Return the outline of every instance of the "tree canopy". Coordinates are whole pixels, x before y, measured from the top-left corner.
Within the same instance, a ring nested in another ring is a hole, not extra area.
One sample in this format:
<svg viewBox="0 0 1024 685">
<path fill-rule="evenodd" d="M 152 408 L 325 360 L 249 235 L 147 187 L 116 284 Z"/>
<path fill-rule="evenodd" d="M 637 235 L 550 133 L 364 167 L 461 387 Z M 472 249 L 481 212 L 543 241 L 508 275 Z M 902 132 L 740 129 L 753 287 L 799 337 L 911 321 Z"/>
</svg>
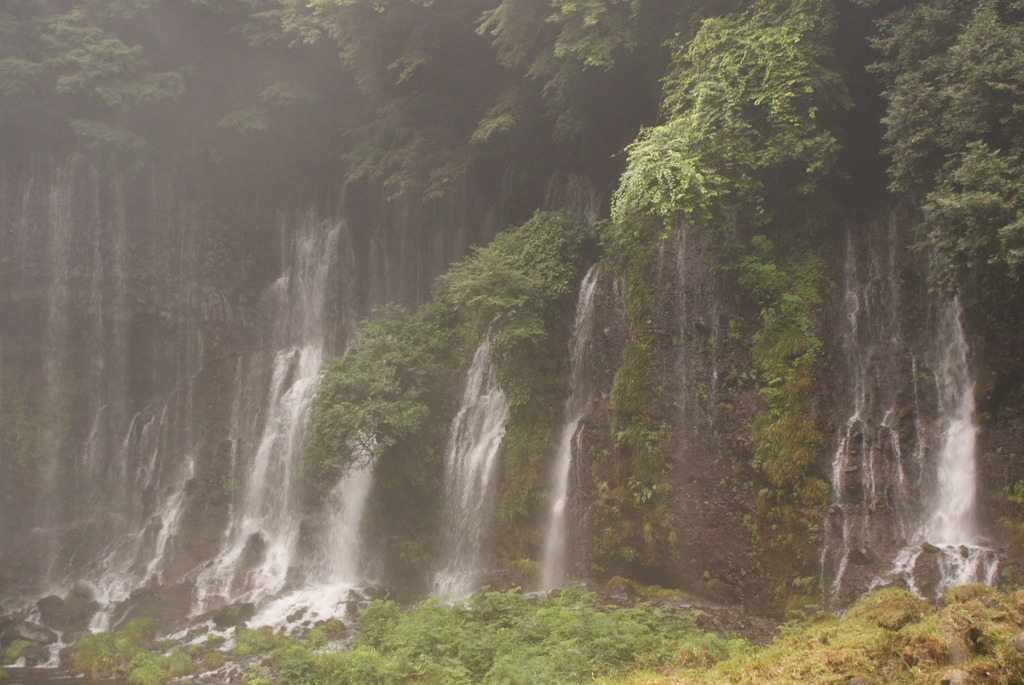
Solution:
<svg viewBox="0 0 1024 685">
<path fill-rule="evenodd" d="M 800 206 L 823 185 L 866 183 L 844 167 L 844 147 L 887 159 L 892 192 L 915 199 L 922 211 L 921 239 L 932 255 L 936 282 L 947 287 L 978 269 L 1016 280 L 1024 262 L 1022 215 L 1022 3 L 1015 0 L 802 0 L 798 2 L 722 0 L 244 0 L 133 0 L 70 2 L 63 0 L 10 0 L 0 12 L 0 155 L 11 160 L 41 151 L 90 149 L 130 169 L 170 158 L 239 169 L 279 168 L 382 183 L 389 195 L 445 196 L 468 176 L 488 179 L 496 188 L 511 171 L 538 187 L 555 171 L 581 171 L 614 196 L 613 213 L 655 216 L 662 224 L 731 222 L 764 225 L 775 217 L 799 223 Z M 884 139 L 871 138 L 871 121 L 844 127 L 838 122 L 878 117 L 870 102 L 884 102 Z"/>
</svg>

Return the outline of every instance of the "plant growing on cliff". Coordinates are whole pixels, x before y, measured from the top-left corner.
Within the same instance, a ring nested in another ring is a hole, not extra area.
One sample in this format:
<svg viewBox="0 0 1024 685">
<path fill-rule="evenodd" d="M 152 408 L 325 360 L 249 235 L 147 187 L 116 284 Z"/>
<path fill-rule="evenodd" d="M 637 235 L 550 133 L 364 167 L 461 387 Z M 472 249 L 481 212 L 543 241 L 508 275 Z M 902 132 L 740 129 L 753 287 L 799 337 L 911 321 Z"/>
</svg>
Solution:
<svg viewBox="0 0 1024 685">
<path fill-rule="evenodd" d="M 761 0 L 742 13 L 706 19 L 692 40 L 680 35 L 673 47 L 673 62 L 665 81 L 663 107 L 666 123 L 645 131 L 628 149 L 627 165 L 613 200 L 613 217 L 620 220 L 632 214 L 659 217 L 668 227 L 684 223 L 730 229 L 737 220 L 761 225 L 771 219 L 775 210 L 787 207 L 794 192 L 806 198 L 832 170 L 840 142 L 821 121 L 821 112 L 849 105 L 845 87 L 834 65 L 828 39 L 834 27 L 832 4 L 824 0 L 779 1 Z"/>
<path fill-rule="evenodd" d="M 117 669 L 132 661 L 140 654 L 149 655 L 144 658 L 140 658 L 139 665 L 150 664 L 149 656 L 157 658 L 146 651 L 153 645 L 154 624 L 151 618 L 134 618 L 127 621 L 122 628 L 112 633 L 107 632 L 89 633 L 81 636 L 71 647 L 71 657 L 72 671 L 89 675 L 94 678 L 108 678 L 116 675 Z"/>
<path fill-rule="evenodd" d="M 358 330 L 359 346 L 341 358 L 328 361 L 315 400 L 311 439 L 305 453 L 306 473 L 321 490 L 328 490 L 348 469 L 378 463 L 380 476 L 393 481 L 422 485 L 428 478 L 437 456 L 430 449 L 437 443 L 434 427 L 445 404 L 443 397 L 447 377 L 445 363 L 449 360 L 453 336 L 445 324 L 448 317 L 436 306 L 426 305 L 412 315 L 395 304 L 377 309 L 374 316 L 360 323 Z"/>
<path fill-rule="evenodd" d="M 565 212 L 539 212 L 524 224 L 501 233 L 486 247 L 478 248 L 438 280 L 433 299 L 411 314 L 394 305 L 382 308 L 358 327 L 359 346 L 340 359 L 329 362 L 316 397 L 311 439 L 305 454 L 307 475 L 326 492 L 345 471 L 361 464 L 375 463 L 377 481 L 420 501 L 437 495 L 445 434 L 450 418 L 452 393 L 470 347 L 488 335 L 492 340 L 491 358 L 511 410 L 504 443 L 506 449 L 500 519 L 509 527 L 523 519 L 530 510 L 541 459 L 548 441 L 564 377 L 564 350 L 559 340 L 566 329 L 581 268 L 581 246 L 590 234 L 581 220 Z"/>
<path fill-rule="evenodd" d="M 739 283 L 758 301 L 760 325 L 752 340 L 752 353 L 759 377 L 759 393 L 765 404 L 752 422 L 753 465 L 766 479 L 768 487 L 754 487 L 754 499 L 757 511 L 755 537 L 763 553 L 774 559 L 771 571 L 783 579 L 797 575 L 803 560 L 803 546 L 820 517 L 829 494 L 828 485 L 811 475 L 822 436 L 808 414 L 808 406 L 822 345 L 814 319 L 820 308 L 824 261 L 811 249 L 790 248 L 786 256 L 778 255 L 774 244 L 764 235 L 751 240 L 750 251 L 739 263 Z M 780 600 L 792 588 L 784 587 Z"/>
</svg>

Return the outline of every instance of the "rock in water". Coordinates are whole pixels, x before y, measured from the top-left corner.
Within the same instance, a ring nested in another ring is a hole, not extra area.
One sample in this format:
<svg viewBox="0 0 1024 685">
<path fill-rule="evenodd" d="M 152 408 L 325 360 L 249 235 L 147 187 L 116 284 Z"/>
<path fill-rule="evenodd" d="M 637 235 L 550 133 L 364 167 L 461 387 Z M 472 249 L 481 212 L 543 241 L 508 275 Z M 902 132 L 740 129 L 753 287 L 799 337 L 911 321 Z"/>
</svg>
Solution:
<svg viewBox="0 0 1024 685">
<path fill-rule="evenodd" d="M 48 645 L 57 641 L 57 634 L 43 626 L 25 620 L 14 622 L 6 626 L 0 633 L 0 643 L 5 647 L 17 640 L 24 640 L 33 644 Z"/>
</svg>

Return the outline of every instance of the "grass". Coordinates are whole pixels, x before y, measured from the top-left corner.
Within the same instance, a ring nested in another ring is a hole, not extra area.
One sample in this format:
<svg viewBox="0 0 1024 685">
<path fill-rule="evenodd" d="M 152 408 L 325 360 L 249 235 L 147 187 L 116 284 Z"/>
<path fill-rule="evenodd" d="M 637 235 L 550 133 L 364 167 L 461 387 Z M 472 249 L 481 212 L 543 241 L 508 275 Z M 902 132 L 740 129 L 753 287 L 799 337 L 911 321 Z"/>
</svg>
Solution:
<svg viewBox="0 0 1024 685">
<path fill-rule="evenodd" d="M 759 648 L 747 647 L 709 667 L 668 664 L 658 671 L 635 671 L 615 680 L 597 681 L 619 685 L 801 683 L 845 685 L 853 675 L 869 683 L 937 684 L 944 673 L 954 667 L 966 672 L 970 683 L 1008 684 L 1024 682 L 1024 656 L 1009 641 L 1024 629 L 1024 590 L 1003 593 L 985 586 L 967 586 L 950 590 L 940 608 L 936 609 L 902 589 L 880 589 L 853 605 L 841 619 L 823 613 L 784 626 L 772 644 Z"/>
</svg>

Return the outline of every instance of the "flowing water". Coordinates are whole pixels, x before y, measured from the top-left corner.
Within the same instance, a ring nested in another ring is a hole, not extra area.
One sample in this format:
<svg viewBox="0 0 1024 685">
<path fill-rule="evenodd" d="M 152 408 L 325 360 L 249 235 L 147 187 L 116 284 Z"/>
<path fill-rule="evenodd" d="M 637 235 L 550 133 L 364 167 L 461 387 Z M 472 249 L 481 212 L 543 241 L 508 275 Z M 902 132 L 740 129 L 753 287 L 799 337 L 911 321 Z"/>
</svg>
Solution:
<svg viewBox="0 0 1024 685">
<path fill-rule="evenodd" d="M 62 162 L 39 160 L 13 174 L 0 165 L 0 389 L 4 434 L 18 436 L 17 451 L 0 450 L 0 548 L 0 598 L 5 608 L 30 607 L 42 595 L 87 592 L 104 607 L 92 620 L 92 629 L 106 629 L 122 619 L 123 601 L 140 589 L 185 588 L 194 592 L 193 616 L 233 600 L 257 602 L 259 622 L 282 625 L 290 615 L 306 622 L 341 613 L 351 589 L 367 581 L 360 522 L 375 482 L 369 470 L 354 471 L 334 486 L 322 504 L 305 497 L 300 481 L 300 454 L 323 358 L 355 344 L 355 321 L 383 302 L 419 303 L 435 277 L 473 242 L 485 242 L 502 222 L 500 211 L 485 211 L 464 187 L 443 202 L 385 201 L 379 190 L 328 209 L 323 201 L 284 203 L 314 210 L 267 212 L 265 202 L 241 203 L 225 222 L 220 199 L 184 200 L 175 180 L 150 171 L 128 180 L 76 157 Z"/>
<path fill-rule="evenodd" d="M 940 301 L 924 296 L 931 310 L 926 328 L 916 334 L 903 328 L 919 298 L 907 293 L 901 277 L 899 223 L 895 218 L 887 225 L 848 235 L 844 273 L 844 301 L 847 318 L 842 340 L 848 375 L 849 418 L 839 427 L 832 466 L 833 505 L 827 517 L 821 563 L 827 604 L 838 609 L 871 587 L 901 581 L 922 596 L 937 597 L 949 585 L 967 582 L 992 582 L 996 568 L 996 553 L 979 546 L 975 506 L 975 425 L 969 349 L 965 337 L 959 300 Z"/>
<path fill-rule="evenodd" d="M 80 579 L 92 585 L 99 597 L 125 597 L 127 586 L 159 575 L 166 542 L 174 528 L 174 505 L 189 474 L 188 460 L 161 461 L 154 453 L 170 446 L 186 451 L 190 435 L 190 382 L 200 368 L 197 328 L 186 325 L 162 339 L 140 335 L 130 327 L 132 299 L 128 266 L 130 233 L 125 185 L 118 179 L 108 179 L 78 158 L 39 170 L 17 191 L 4 190 L 8 201 L 2 230 L 5 246 L 12 245 L 16 280 L 5 278 L 3 285 L 10 307 L 11 326 L 1 331 L 9 343 L 11 362 L 24 370 L 38 367 L 38 392 L 24 392 L 17 398 L 34 408 L 39 433 L 26 433 L 22 458 L 39 464 L 36 474 L 26 474 L 21 489 L 34 492 L 30 525 L 21 524 L 19 536 L 3 546 L 16 551 L 19 563 L 38 563 L 34 586 L 15 589 L 15 593 L 57 592 Z M 167 267 L 152 276 L 168 301 L 188 300 L 188 289 L 178 287 L 195 271 L 190 244 L 197 223 L 189 205 L 159 207 L 154 234 L 171 226 L 181 242 L 166 251 Z M 163 377 L 146 377 L 137 362 L 171 355 Z M 23 340 L 41 320 L 43 344 L 35 354 Z"/>
<path fill-rule="evenodd" d="M 558 437 L 549 493 L 550 505 L 541 562 L 541 586 L 546 589 L 554 589 L 565 585 L 568 565 L 567 535 L 568 531 L 567 512 L 571 469 L 574 451 L 578 449 L 578 428 L 589 409 L 596 389 L 585 365 L 593 340 L 593 331 L 595 315 L 594 294 L 599 275 L 599 268 L 594 264 L 583 279 L 579 292 L 572 335 L 569 344 L 570 366 L 569 392 L 564 411 L 563 425 Z"/>
<path fill-rule="evenodd" d="M 933 366 L 939 417 L 934 431 L 939 445 L 936 458 L 934 491 L 922 525 L 907 547 L 901 551 L 893 565 L 892 576 L 905 580 L 910 588 L 921 595 L 940 597 L 947 587 L 973 583 L 993 584 L 998 567 L 998 553 L 982 544 L 979 535 L 975 498 L 976 492 L 976 438 L 978 429 L 975 419 L 973 380 L 969 371 L 969 350 L 964 333 L 962 307 L 957 297 L 939 305 Z"/>
<path fill-rule="evenodd" d="M 260 606 L 281 595 L 290 579 L 300 569 L 299 544 L 300 524 L 304 513 L 301 498 L 301 455 L 310 408 L 319 379 L 321 365 L 333 325 L 329 306 L 336 282 L 336 264 L 339 242 L 345 225 L 339 220 L 321 220 L 311 211 L 294 224 L 282 220 L 281 229 L 285 260 L 282 274 L 265 293 L 266 310 L 270 312 L 270 337 L 273 348 L 270 372 L 264 388 L 256 389 L 240 386 L 235 402 L 249 405 L 234 412 L 254 417 L 243 422 L 258 430 L 252 453 L 237 461 L 232 477 L 238 483 L 240 497 L 233 507 L 221 553 L 200 576 L 197 585 L 199 611 L 223 601 L 248 600 Z M 254 360 L 258 368 L 266 368 L 260 360 Z M 331 501 L 342 499 L 343 494 L 336 494 Z"/>
<path fill-rule="evenodd" d="M 485 566 L 487 550 L 486 537 L 493 522 L 498 458 L 509 410 L 504 392 L 498 387 L 490 357 L 490 342 L 486 341 L 477 348 L 466 377 L 460 408 L 449 429 L 445 460 L 445 511 L 440 555 L 445 561 L 443 566 L 434 576 L 434 589 L 440 597 L 450 601 L 466 597 L 479 588 L 481 574 Z"/>
<path fill-rule="evenodd" d="M 911 388 L 916 383 L 915 360 L 902 328 L 904 293 L 899 277 L 897 224 L 893 222 L 860 235 L 848 234 L 843 275 L 846 319 L 842 335 L 842 348 L 848 371 L 849 417 L 839 428 L 832 464 L 832 484 L 836 498 L 827 525 L 822 556 L 823 587 L 829 588 L 828 599 L 831 607 L 846 604 L 846 577 L 876 573 L 870 568 L 876 557 L 891 556 L 913 529 L 914 512 L 909 507 L 910 493 L 918 478 L 914 470 L 924 458 L 924 431 L 915 430 L 916 444 L 904 445 L 897 420 L 902 404 L 910 402 L 916 422 L 916 392 L 907 397 L 900 393 L 909 368 Z"/>
</svg>

